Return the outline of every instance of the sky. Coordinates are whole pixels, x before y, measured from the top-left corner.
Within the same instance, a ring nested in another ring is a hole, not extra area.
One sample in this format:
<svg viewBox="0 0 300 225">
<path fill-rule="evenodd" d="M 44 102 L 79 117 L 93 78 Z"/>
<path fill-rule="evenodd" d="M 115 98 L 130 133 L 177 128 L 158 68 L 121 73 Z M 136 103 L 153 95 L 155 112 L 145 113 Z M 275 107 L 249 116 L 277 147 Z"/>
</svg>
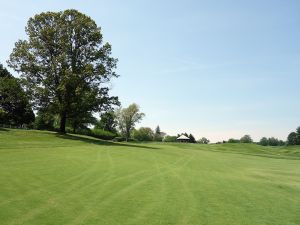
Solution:
<svg viewBox="0 0 300 225">
<path fill-rule="evenodd" d="M 89 15 L 102 29 L 104 40 L 112 45 L 112 56 L 119 59 L 117 73 L 121 76 L 111 81 L 111 95 L 118 95 L 124 108 L 134 102 L 140 105 L 141 111 L 147 115 L 137 127 L 146 126 L 154 129 L 158 124 L 163 132 L 173 135 L 184 132 L 191 133 L 198 139 L 205 136 L 213 142 L 237 138 L 249 133 L 256 142 L 263 136 L 272 136 L 285 140 L 288 134 L 300 124 L 300 0 L 212 0 L 208 1 L 194 0 L 179 1 L 175 0 L 153 0 L 149 1 L 137 0 L 120 1 L 84 0 L 46 0 L 42 1 L 32 0 L 0 0 L 0 63 L 5 65 L 17 39 L 26 39 L 25 27 L 29 18 L 44 11 L 59 11 L 72 8 Z M 9 70 L 15 75 L 15 71 Z"/>
</svg>

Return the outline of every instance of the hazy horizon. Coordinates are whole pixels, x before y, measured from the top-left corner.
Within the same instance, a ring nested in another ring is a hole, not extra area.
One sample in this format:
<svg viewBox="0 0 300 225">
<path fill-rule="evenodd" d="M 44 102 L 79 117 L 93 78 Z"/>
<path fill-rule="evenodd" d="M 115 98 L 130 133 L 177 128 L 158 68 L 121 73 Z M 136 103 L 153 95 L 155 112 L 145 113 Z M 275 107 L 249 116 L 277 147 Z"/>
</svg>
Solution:
<svg viewBox="0 0 300 225">
<path fill-rule="evenodd" d="M 7 67 L 6 62 L 17 40 L 26 38 L 25 27 L 29 18 L 44 11 L 58 11 L 73 8 L 90 16 L 102 29 L 104 40 L 112 44 L 112 55 L 119 59 L 117 72 L 121 76 L 113 80 L 111 94 L 119 96 L 121 102 L 124 107 L 134 102 L 139 104 L 146 116 L 138 126 L 148 126 L 154 129 L 158 124 L 163 132 L 173 135 L 184 132 L 191 133 L 198 139 L 204 136 L 213 142 L 237 138 L 249 133 L 256 142 L 263 136 L 269 137 L 273 136 L 285 140 L 288 134 L 300 126 L 299 112 L 300 82 L 300 12 L 300 1 L 283 1 L 222 1 L 125 1 L 57 1 L 4 1 L 0 0 L 1 35 L 0 52 L 0 63 Z"/>
</svg>

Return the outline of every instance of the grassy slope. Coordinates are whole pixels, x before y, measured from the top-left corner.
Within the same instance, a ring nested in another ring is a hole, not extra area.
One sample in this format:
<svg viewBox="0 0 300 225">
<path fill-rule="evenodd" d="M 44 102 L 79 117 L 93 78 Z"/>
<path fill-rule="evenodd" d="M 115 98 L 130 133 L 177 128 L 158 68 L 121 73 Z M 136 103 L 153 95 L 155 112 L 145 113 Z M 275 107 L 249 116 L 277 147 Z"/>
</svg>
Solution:
<svg viewBox="0 0 300 225">
<path fill-rule="evenodd" d="M 8 130 L 10 131 L 0 131 L 0 224 L 148 224 L 272 224 L 300 224 L 300 147 L 265 148 L 255 145 L 215 145 L 167 144 L 122 144 L 98 141 L 83 137 L 59 136 L 49 132 Z"/>
</svg>

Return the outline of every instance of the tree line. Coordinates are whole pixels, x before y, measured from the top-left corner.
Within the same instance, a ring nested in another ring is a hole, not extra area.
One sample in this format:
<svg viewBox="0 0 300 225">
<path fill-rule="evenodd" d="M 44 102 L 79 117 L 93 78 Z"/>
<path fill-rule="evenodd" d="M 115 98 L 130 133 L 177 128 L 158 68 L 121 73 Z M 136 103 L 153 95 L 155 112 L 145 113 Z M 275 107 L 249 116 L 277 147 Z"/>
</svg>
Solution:
<svg viewBox="0 0 300 225">
<path fill-rule="evenodd" d="M 20 77 L 16 78 L 0 63 L 0 125 L 6 125 L 39 129 L 56 130 L 62 133 L 68 132 L 85 134 L 106 139 L 128 140 L 132 138 L 141 141 L 158 141 L 175 142 L 179 136 L 163 136 L 159 126 L 154 130 L 146 127 L 135 129 L 135 125 L 145 116 L 137 104 L 134 103 L 123 109 L 117 96 L 111 96 L 109 85 L 112 79 L 119 76 L 115 71 L 118 60 L 112 56 L 112 45 L 104 42 L 101 28 L 88 16 L 74 9 L 57 12 L 43 12 L 30 18 L 25 29 L 27 38 L 16 42 L 12 52 L 7 62 L 8 66 L 18 73 Z M 300 126 L 296 131 L 289 134 L 287 144 L 291 145 L 300 144 Z M 258 144 L 265 145 L 282 145 L 286 143 L 273 137 L 268 138 L 263 137 Z M 192 134 L 181 133 L 189 138 L 188 142 L 208 144 L 209 140 L 204 137 L 197 141 Z M 228 143 L 252 143 L 251 135 L 246 135 L 239 140 L 229 139 Z M 101 115 L 99 119 L 94 115 Z"/>
</svg>

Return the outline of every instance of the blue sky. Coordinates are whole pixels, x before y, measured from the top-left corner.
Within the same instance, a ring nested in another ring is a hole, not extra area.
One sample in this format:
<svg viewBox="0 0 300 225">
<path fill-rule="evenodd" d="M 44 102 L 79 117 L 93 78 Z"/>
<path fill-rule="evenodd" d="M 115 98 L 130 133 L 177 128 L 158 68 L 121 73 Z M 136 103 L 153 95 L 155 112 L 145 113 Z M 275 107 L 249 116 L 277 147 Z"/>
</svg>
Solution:
<svg viewBox="0 0 300 225">
<path fill-rule="evenodd" d="M 263 136 L 273 136 L 283 139 L 300 124 L 300 8 L 300 0 L 264 0 L 240 1 L 236 0 L 186 1 L 137 1 L 81 1 L 61 0 L 43 1 L 29 0 L 20 1 L 12 0 L 6 1 L 0 0 L 0 28 L 1 32 L 0 53 L 0 62 L 5 64 L 16 40 L 26 38 L 24 29 L 28 18 L 43 11 L 56 11 L 73 8 L 91 16 L 102 29 L 105 40 L 113 45 L 113 56 L 119 59 L 117 72 L 122 76 L 112 81 L 112 94 L 119 96 L 124 107 L 135 101 L 147 115 L 139 125 L 154 127 L 159 124 L 162 130 L 172 135 L 183 132 L 193 133 L 198 139 L 204 136 L 213 141 L 217 141 L 230 138 L 239 138 L 245 134 L 249 134 L 256 140 Z"/>
</svg>

